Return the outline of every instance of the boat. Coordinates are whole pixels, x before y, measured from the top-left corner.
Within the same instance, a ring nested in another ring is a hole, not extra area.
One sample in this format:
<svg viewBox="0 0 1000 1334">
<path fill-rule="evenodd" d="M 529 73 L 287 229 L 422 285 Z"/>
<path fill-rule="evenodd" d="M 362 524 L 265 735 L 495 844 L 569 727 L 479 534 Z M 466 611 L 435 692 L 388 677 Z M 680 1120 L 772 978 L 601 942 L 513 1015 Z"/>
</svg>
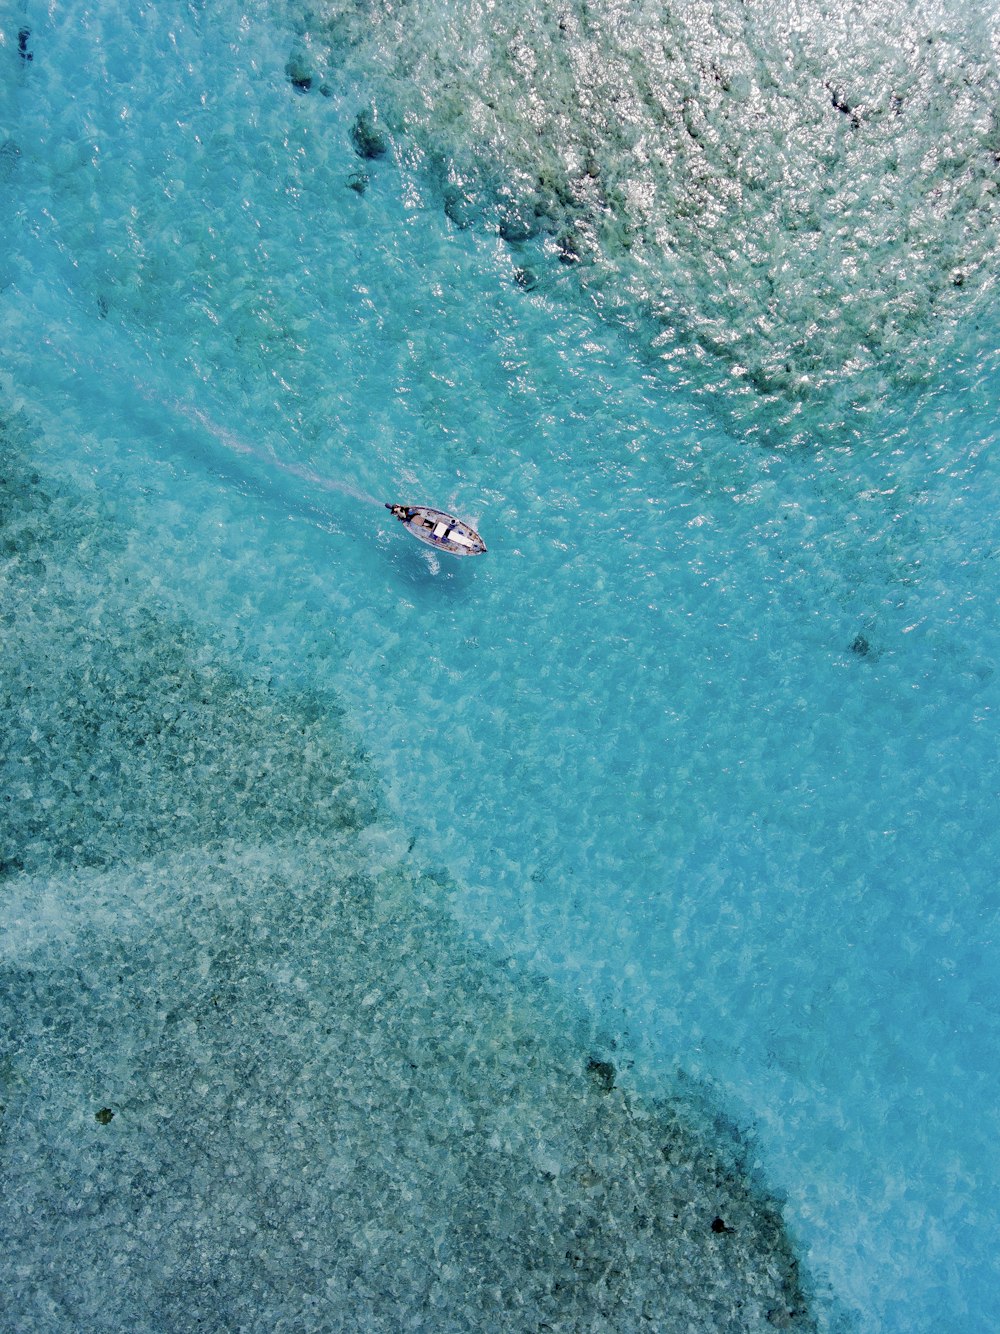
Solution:
<svg viewBox="0 0 1000 1334">
<path fill-rule="evenodd" d="M 386 502 L 385 507 L 416 537 L 434 548 L 458 556 L 478 555 L 486 551 L 486 544 L 477 532 L 471 526 L 449 514 L 432 508 L 397 504 Z"/>
</svg>

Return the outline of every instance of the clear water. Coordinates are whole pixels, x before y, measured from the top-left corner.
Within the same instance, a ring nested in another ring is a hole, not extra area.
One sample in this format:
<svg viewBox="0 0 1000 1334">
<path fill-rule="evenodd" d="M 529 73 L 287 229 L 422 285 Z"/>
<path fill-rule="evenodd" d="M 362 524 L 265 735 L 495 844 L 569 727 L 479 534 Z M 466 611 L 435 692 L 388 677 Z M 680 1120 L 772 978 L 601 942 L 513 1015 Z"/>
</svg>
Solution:
<svg viewBox="0 0 1000 1334">
<path fill-rule="evenodd" d="M 46 1273 L 112 1218 L 120 1272 L 136 1276 L 180 1199 L 185 1229 L 156 1283 L 138 1284 L 151 1328 L 184 1318 L 164 1293 L 183 1280 L 218 1328 L 254 1324 L 241 1292 L 256 1292 L 260 1327 L 337 1327 L 330 1294 L 388 1327 L 474 1327 L 497 1293 L 463 1288 L 458 1257 L 475 1226 L 432 1203 L 453 1195 L 457 1168 L 428 1128 L 441 1119 L 513 1155 L 463 1188 L 480 1207 L 519 1162 L 567 1191 L 560 1217 L 581 1215 L 568 1138 L 590 1125 L 601 1076 L 546 1078 L 598 1043 L 634 1099 L 682 1099 L 702 1136 L 719 1137 L 719 1112 L 752 1136 L 741 1165 L 786 1197 L 784 1217 L 809 1273 L 815 1321 L 867 1330 L 989 1329 L 996 1302 L 996 571 L 996 15 L 882 8 L 736 19 L 736 7 L 693 7 L 680 21 L 625 5 L 528 24 L 513 2 L 501 10 L 326 8 L 310 14 L 189 5 L 23 8 L 3 33 L 0 105 L 2 376 L 5 432 L 23 463 L 6 552 L 7 774 L 7 999 L 33 1040 L 5 1056 L 15 1200 L 4 1219 L 22 1326 L 69 1328 L 83 1314 L 125 1328 L 112 1268 L 98 1262 L 58 1293 Z M 713 1288 L 704 1265 L 672 1311 L 633 1241 L 622 1287 L 595 1279 L 560 1327 L 758 1328 L 779 1300 L 744 1277 L 769 1267 L 747 1223 L 745 1268 Z M 490 1079 L 408 1102 L 368 1012 L 447 1047 L 534 1052 L 524 1084 L 547 1085 L 483 1130 Z M 425 500 L 476 521 L 491 550 L 482 561 L 440 563 L 365 499 Z M 159 1183 L 119 1210 L 90 1102 L 145 1137 L 121 1142 L 134 1183 L 159 1160 Z M 181 1090 L 233 1134 L 223 1152 L 189 1168 L 198 1116 L 173 1141 L 155 1089 Z M 352 1255 L 304 1256 L 339 1180 L 338 1233 L 367 1238 Z M 26 1225 L 32 1208 L 51 1220 L 74 1180 L 91 1182 L 81 1215 L 40 1246 Z M 326 1142 L 320 1093 L 340 1072 L 357 1108 L 341 1140 Z M 358 1186 L 342 1145 L 418 1169 Z M 388 151 L 362 160 L 351 129 L 366 106 Z M 418 1298 L 402 1253 L 433 1257 L 442 1278 Z M 266 1262 L 256 1241 L 265 1198 L 286 1226 Z M 384 953 L 354 930 L 357 877 Z M 672 139 L 673 78 L 695 132 Z M 406 1246 L 392 1248 L 392 1208 L 408 1199 Z M 241 1240 L 219 1230 L 232 1198 L 247 1217 Z M 222 990 L 235 1040 L 213 1030 Z M 533 1328 L 532 1296 L 506 1318 Z M 451 1009 L 420 977 L 447 978 Z M 510 1250 L 510 1286 L 529 1293 Z M 341 887 L 317 903 L 322 873 Z"/>
</svg>

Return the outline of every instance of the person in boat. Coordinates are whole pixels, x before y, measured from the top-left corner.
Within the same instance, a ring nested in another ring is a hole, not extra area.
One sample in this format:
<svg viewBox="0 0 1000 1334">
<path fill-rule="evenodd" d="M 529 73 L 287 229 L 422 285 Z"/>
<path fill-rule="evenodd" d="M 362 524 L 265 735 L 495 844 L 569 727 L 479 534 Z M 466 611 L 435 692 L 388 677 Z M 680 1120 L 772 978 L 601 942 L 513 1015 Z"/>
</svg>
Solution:
<svg viewBox="0 0 1000 1334">
<path fill-rule="evenodd" d="M 392 514 L 403 522 L 407 523 L 419 518 L 419 509 L 414 507 L 393 504 L 390 508 Z M 420 522 L 421 527 L 434 530 L 437 522 L 426 514 Z M 448 526 L 447 533 L 451 533 L 451 526 Z"/>
<path fill-rule="evenodd" d="M 406 525 L 412 534 L 432 546 L 440 547 L 456 555 L 480 554 L 486 550 L 485 544 L 475 531 L 459 520 L 443 512 L 425 508 L 385 502 L 385 508 Z"/>
</svg>

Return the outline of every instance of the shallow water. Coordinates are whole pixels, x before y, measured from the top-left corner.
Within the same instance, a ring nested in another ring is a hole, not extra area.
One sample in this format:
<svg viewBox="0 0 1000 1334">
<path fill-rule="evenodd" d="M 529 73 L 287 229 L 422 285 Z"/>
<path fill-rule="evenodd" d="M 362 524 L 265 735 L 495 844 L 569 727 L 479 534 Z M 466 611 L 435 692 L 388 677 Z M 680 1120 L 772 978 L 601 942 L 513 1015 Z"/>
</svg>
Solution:
<svg viewBox="0 0 1000 1334">
<path fill-rule="evenodd" d="M 751 1175 L 738 1136 L 707 1125 L 703 1108 L 641 1105 L 618 1089 L 608 1041 L 573 1001 L 470 939 L 442 908 L 456 887 L 407 861 L 406 838 L 381 807 L 371 775 L 329 693 L 277 689 L 260 663 L 254 671 L 121 577 L 128 553 L 100 503 L 18 463 L 30 442 L 17 421 L 3 430 L 5 592 L 18 611 L 5 624 L 5 831 L 2 1029 L 4 1194 L 0 1222 L 5 1329 L 353 1329 L 538 1327 L 629 1329 L 640 1323 L 719 1329 L 810 1328 L 778 1205 Z"/>
<path fill-rule="evenodd" d="M 756 436 L 813 442 L 855 437 L 900 388 L 927 378 L 991 297 L 1000 213 L 996 176 L 997 20 L 995 10 L 961 3 L 828 4 L 821 0 L 752 6 L 694 0 L 674 11 L 657 0 L 612 0 L 597 7 L 571 1 L 537 14 L 521 4 L 365 4 L 328 0 L 302 14 L 295 69 L 319 79 L 327 67 L 361 72 L 378 133 L 393 132 L 408 163 L 420 163 L 454 222 L 492 224 L 516 245 L 529 240 L 570 268 L 604 315 L 616 318 L 731 425 Z"/>
<path fill-rule="evenodd" d="M 767 159 L 777 181 L 820 153 L 795 127 L 804 116 L 823 144 L 877 131 L 909 167 L 908 225 L 856 250 L 864 300 L 843 325 L 833 318 L 846 259 L 829 232 L 812 269 L 766 210 L 738 214 L 740 228 L 786 244 L 784 282 L 828 304 L 804 314 L 783 298 L 753 391 L 703 333 L 747 302 L 761 294 L 746 274 L 712 285 L 732 215 L 674 237 L 681 260 L 642 285 L 609 243 L 569 264 L 558 240 L 577 204 L 542 214 L 537 236 L 511 242 L 496 231 L 523 167 L 518 140 L 495 142 L 524 88 L 498 92 L 491 178 L 481 143 L 439 111 L 457 35 L 414 10 L 404 38 L 374 9 L 364 37 L 267 13 L 136 6 L 24 16 L 30 62 L 6 31 L 0 137 L 4 150 L 2 384 L 11 448 L 56 518 L 13 522 L 4 606 L 21 652 L 8 697 L 20 728 L 6 758 L 16 809 L 3 855 L 18 919 L 8 958 L 61 960 L 70 920 L 148 898 L 148 921 L 171 942 L 188 880 L 240 882 L 264 924 L 247 954 L 269 969 L 267 915 L 316 882 L 317 859 L 389 871 L 403 855 L 438 874 L 433 895 L 459 940 L 552 980 L 546 1036 L 592 1021 L 633 1096 L 697 1098 L 755 1135 L 750 1164 L 787 1197 L 785 1216 L 812 1276 L 818 1321 L 881 1330 L 986 1329 L 994 1307 L 996 794 L 996 320 L 987 261 L 996 240 L 990 157 L 991 24 L 936 25 L 962 59 L 900 55 L 914 96 L 936 110 L 908 139 L 879 91 L 844 99 L 873 110 L 854 130 L 829 90 L 795 101 L 819 56 L 792 60 L 754 114 L 791 156 Z M 362 496 L 436 503 L 476 521 L 491 549 L 483 561 L 438 562 Z M 873 312 L 927 289 L 928 258 L 943 273 L 968 268 L 890 337 Z M 206 758 L 196 746 L 206 670 L 225 699 L 227 747 Z M 921 165 L 946 126 L 953 208 L 930 208 Z M 309 702 L 299 768 L 267 703 L 274 696 Z M 770 379 L 765 361 L 794 347 L 813 367 L 815 394 Z M 335 700 L 364 755 L 335 757 L 315 720 Z M 388 138 L 384 157 L 359 158 L 356 115 L 372 104 Z M 266 846 L 267 873 L 219 870 L 220 844 Z M 694 332 L 667 339 L 651 293 L 669 283 Z M 159 738 L 147 787 L 121 759 L 137 735 Z M 173 684 L 159 731 L 142 683 L 162 671 Z M 694 17 L 674 30 L 688 68 L 709 37 Z M 871 357 L 845 371 L 850 320 L 863 324 Z M 851 30 L 873 69 L 895 11 L 878 11 L 870 48 Z M 596 20 L 585 50 L 610 81 L 607 33 Z M 254 991 L 233 1018 L 260 1052 Z M 683 164 L 655 177 L 650 217 L 682 176 Z M 605 136 L 601 172 L 628 170 L 617 136 Z M 71 656 L 62 664 L 50 628 L 62 608 Z M 69 993 L 61 983 L 31 1014 L 59 1015 Z M 206 917 L 184 966 L 196 968 L 214 928 Z M 464 193 L 449 193 L 448 154 L 463 162 Z M 27 709 L 18 692 L 44 679 L 44 703 Z M 110 1077 L 86 1097 L 128 1101 Z M 163 963 L 150 956 L 142 985 L 161 988 Z M 969 107 L 944 94 L 942 71 L 964 88 Z M 870 160 L 851 140 L 836 170 Z M 82 42 L 92 77 L 77 78 Z M 862 181 L 875 198 L 883 168 Z"/>
</svg>

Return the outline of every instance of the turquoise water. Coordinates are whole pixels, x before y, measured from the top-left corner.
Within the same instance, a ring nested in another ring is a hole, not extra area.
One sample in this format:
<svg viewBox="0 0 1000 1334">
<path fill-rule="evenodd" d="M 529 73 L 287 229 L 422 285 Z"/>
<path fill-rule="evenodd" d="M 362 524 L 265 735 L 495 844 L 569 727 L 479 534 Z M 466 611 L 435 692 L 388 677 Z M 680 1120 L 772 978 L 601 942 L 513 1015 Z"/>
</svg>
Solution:
<svg viewBox="0 0 1000 1334">
<path fill-rule="evenodd" d="M 769 1327 L 797 1306 L 789 1284 L 770 1292 L 758 1225 L 712 1235 L 747 1247 L 722 1281 L 687 1229 L 655 1233 L 663 1276 L 591 1180 L 569 1168 L 603 1113 L 601 1063 L 615 1063 L 614 1128 L 639 1108 L 684 1106 L 702 1146 L 681 1159 L 725 1158 L 730 1218 L 750 1188 L 778 1192 L 819 1328 L 987 1330 L 997 1301 L 996 836 L 997 461 L 995 16 L 885 10 L 748 19 L 693 7 L 682 22 L 628 6 L 525 24 L 518 11 L 298 10 L 25 6 L 3 33 L 0 126 L 3 423 L 14 488 L 5 513 L 6 896 L 9 1039 L 7 1274 L 20 1296 L 10 1328 L 136 1327 L 182 1327 L 192 1300 L 210 1327 L 375 1328 L 475 1328 L 499 1310 L 512 1328 Z M 554 1277 L 516 1268 L 547 1234 L 520 1179 L 524 1163 L 557 1189 L 559 1225 L 592 1211 L 624 1249 L 559 1308 Z M 426 501 L 474 521 L 490 546 L 483 560 L 444 563 L 364 498 Z M 489 1256 L 481 1220 L 514 1179 L 503 1281 L 461 1279 L 462 1248 Z M 398 1053 L 417 1040 L 452 1072 L 407 1096 Z M 130 1174 L 148 1185 L 125 1200 L 93 1128 L 103 1106 Z M 525 1048 L 525 1089 L 494 1125 L 484 1111 Z M 281 1219 L 267 1254 L 221 1221 L 268 1215 Z M 630 1158 L 602 1150 L 617 1188 L 656 1193 Z M 201 1161 L 196 1103 L 230 1138 Z M 112 1253 L 51 1286 L 82 1240 L 99 1251 Z M 329 1084 L 353 1090 L 335 1135 L 324 1120 Z M 363 1240 L 348 1263 L 323 1229 Z M 84 1204 L 65 1227 L 51 1223 L 77 1188 Z M 185 1227 L 164 1255 L 162 1233 L 176 1208 Z M 482 1136 L 459 1173 L 459 1136 Z"/>
</svg>

